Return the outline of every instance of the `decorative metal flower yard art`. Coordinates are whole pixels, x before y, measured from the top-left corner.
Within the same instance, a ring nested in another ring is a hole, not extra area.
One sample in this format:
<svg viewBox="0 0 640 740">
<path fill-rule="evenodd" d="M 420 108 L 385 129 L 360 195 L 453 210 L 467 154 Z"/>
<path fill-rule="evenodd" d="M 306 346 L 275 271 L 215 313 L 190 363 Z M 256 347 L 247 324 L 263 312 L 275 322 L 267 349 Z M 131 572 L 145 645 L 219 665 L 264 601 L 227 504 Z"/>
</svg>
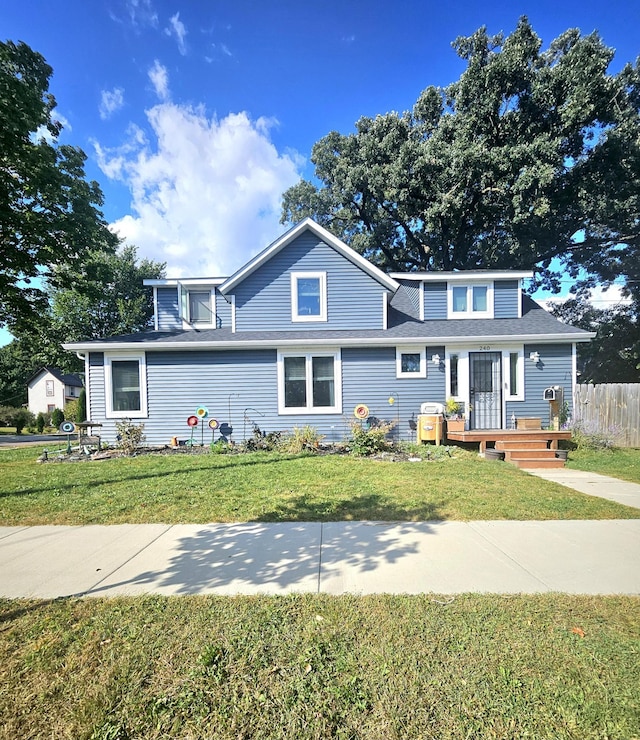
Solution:
<svg viewBox="0 0 640 740">
<path fill-rule="evenodd" d="M 213 445 L 214 441 L 215 431 L 220 425 L 219 421 L 215 418 L 211 418 L 208 423 L 209 428 L 212 430 L 212 437 L 211 442 Z"/>
<path fill-rule="evenodd" d="M 187 424 L 191 429 L 191 437 L 189 443 L 190 446 L 193 447 L 193 442 L 194 428 L 198 425 L 199 421 L 197 415 L 192 415 L 187 418 Z"/>
<path fill-rule="evenodd" d="M 205 405 L 201 405 L 196 408 L 195 413 L 199 420 L 203 420 L 207 418 L 209 413 L 208 409 Z M 201 446 L 204 446 L 204 423 L 201 427 Z"/>
</svg>

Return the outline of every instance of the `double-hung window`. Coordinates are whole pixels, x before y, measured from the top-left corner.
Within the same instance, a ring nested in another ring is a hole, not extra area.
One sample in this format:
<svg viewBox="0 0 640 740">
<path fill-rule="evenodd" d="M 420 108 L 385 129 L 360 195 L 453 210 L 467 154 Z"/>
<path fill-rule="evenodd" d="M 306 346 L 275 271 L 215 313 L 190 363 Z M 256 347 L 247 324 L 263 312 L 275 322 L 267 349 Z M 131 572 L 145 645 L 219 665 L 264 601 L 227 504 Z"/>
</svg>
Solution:
<svg viewBox="0 0 640 740">
<path fill-rule="evenodd" d="M 296 352 L 278 353 L 278 402 L 280 414 L 313 413 L 342 413 L 341 388 L 341 364 L 339 351 L 319 352 Z"/>
<path fill-rule="evenodd" d="M 291 272 L 291 294 L 292 322 L 327 322 L 327 303 L 326 272 Z"/>
<path fill-rule="evenodd" d="M 449 285 L 448 296 L 448 318 L 493 318 L 493 285 L 489 283 L 465 285 L 466 284 L 453 283 Z"/>
<path fill-rule="evenodd" d="M 111 418 L 127 417 L 131 418 L 147 416 L 146 384 L 146 363 L 144 354 L 105 356 L 105 377 L 106 417 Z"/>
</svg>

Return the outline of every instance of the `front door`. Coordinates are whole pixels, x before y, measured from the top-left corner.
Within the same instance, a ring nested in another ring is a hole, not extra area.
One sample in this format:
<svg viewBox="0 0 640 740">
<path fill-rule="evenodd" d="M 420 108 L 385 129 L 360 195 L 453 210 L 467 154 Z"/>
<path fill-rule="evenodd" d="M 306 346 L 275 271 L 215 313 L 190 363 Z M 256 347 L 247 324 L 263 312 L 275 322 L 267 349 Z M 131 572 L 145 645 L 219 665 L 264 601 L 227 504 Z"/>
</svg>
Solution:
<svg viewBox="0 0 640 740">
<path fill-rule="evenodd" d="M 502 406 L 501 389 L 502 385 L 501 376 L 501 352 L 473 352 L 469 354 L 470 362 L 470 429 L 501 429 Z"/>
</svg>

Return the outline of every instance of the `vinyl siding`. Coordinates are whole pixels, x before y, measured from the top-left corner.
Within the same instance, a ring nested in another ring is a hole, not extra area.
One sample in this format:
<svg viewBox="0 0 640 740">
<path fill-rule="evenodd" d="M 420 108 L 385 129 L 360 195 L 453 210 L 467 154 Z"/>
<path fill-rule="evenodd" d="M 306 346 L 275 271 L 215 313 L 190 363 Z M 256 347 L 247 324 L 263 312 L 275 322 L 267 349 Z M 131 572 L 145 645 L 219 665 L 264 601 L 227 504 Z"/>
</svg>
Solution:
<svg viewBox="0 0 640 740">
<path fill-rule="evenodd" d="M 179 313 L 179 308 L 178 291 L 177 287 L 157 287 L 157 296 L 158 326 L 159 331 L 173 331 L 182 329 L 182 323 Z"/>
<path fill-rule="evenodd" d="M 426 282 L 424 288 L 424 297 L 425 307 L 424 316 L 425 320 L 447 319 L 447 286 L 446 282 L 438 283 Z"/>
<path fill-rule="evenodd" d="M 426 352 L 427 360 L 427 377 L 414 379 L 396 378 L 396 347 L 382 348 L 350 348 L 342 350 L 343 378 L 343 406 L 344 414 L 352 419 L 355 406 L 363 403 L 367 405 L 372 416 L 388 421 L 399 422 L 393 435 L 404 440 L 415 440 L 415 433 L 409 428 L 409 420 L 417 418 L 422 403 L 428 401 L 445 402 L 445 375 L 444 362 L 438 367 L 429 362 L 432 355 L 437 354 L 444 358 L 444 346 L 428 346 Z M 392 395 L 396 400 L 393 406 L 388 403 Z"/>
<path fill-rule="evenodd" d="M 420 317 L 421 286 L 421 282 L 411 281 L 399 281 L 401 286 L 399 290 L 404 292 L 404 293 L 408 298 L 413 309 L 413 315 L 418 318 Z"/>
<path fill-rule="evenodd" d="M 518 417 L 536 417 L 541 418 L 543 428 L 549 424 L 549 402 L 542 399 L 544 388 L 557 385 L 564 387 L 564 398 L 572 408 L 572 349 L 571 344 L 528 344 L 524 346 L 525 378 L 525 401 L 508 401 L 506 405 L 507 421 L 509 427 L 512 414 Z M 531 352 L 536 352 L 540 354 L 541 362 L 536 366 L 529 358 Z"/>
<path fill-rule="evenodd" d="M 518 318 L 518 302 L 520 297 L 519 280 L 496 280 L 494 283 L 494 318 Z"/>
<path fill-rule="evenodd" d="M 375 280 L 328 245 L 310 233 L 304 233 L 240 283 L 234 291 L 236 298 L 236 331 L 285 330 L 307 330 L 311 332 L 332 329 L 361 329 L 382 328 L 383 321 L 382 298 L 384 288 Z M 327 273 L 327 322 L 291 322 L 291 271 L 322 271 Z"/>
<path fill-rule="evenodd" d="M 342 350 L 342 378 L 343 414 L 278 415 L 276 350 L 242 351 L 146 352 L 148 418 L 143 420 L 147 444 L 168 444 L 173 436 L 186 440 L 191 436 L 185 420 L 202 404 L 208 408 L 210 417 L 232 424 L 234 441 L 251 436 L 254 422 L 264 431 L 285 431 L 309 424 L 325 435 L 326 441 L 336 442 L 348 438 L 355 405 L 364 403 L 369 407 L 371 416 L 400 422 L 395 434 L 404 439 L 413 439 L 408 420 L 416 418 L 423 401 L 444 401 L 445 393 L 444 367 L 428 363 L 428 378 L 396 379 L 396 346 L 379 348 L 348 348 Z M 114 442 L 116 437 L 115 420 L 105 419 L 104 376 L 104 357 L 102 353 L 90 353 L 89 380 L 92 420 L 103 423 L 102 436 L 107 442 Z M 427 358 L 437 353 L 444 357 L 444 347 L 428 346 Z M 204 426 L 204 443 L 211 442 L 211 430 Z M 202 434 L 200 426 L 194 432 L 194 440 L 200 441 Z M 387 401 L 393 395 L 397 402 L 392 407 Z"/>
</svg>

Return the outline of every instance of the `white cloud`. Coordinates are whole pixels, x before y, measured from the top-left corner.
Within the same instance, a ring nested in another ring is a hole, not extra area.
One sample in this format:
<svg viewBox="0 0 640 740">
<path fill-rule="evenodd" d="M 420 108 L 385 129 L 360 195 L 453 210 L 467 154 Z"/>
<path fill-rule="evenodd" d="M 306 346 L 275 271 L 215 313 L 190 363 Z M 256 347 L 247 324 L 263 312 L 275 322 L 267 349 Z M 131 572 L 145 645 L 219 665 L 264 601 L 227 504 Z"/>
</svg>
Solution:
<svg viewBox="0 0 640 740">
<path fill-rule="evenodd" d="M 185 40 L 187 32 L 185 25 L 179 20 L 179 11 L 169 19 L 170 26 L 165 29 L 165 34 L 169 36 L 175 36 L 178 44 L 178 48 L 181 55 L 186 55 L 187 49 Z"/>
<path fill-rule="evenodd" d="M 120 109 L 124 106 L 124 92 L 122 88 L 115 88 L 111 91 L 103 90 L 101 94 L 101 100 L 99 108 L 100 117 L 104 120 L 108 119 L 112 114 Z"/>
<path fill-rule="evenodd" d="M 57 141 L 57 137 L 53 136 L 47 127 L 43 125 L 38 128 L 31 137 L 33 141 L 37 141 L 42 138 L 50 144 L 52 144 Z M 59 113 L 57 109 L 52 109 L 51 116 L 52 121 L 60 123 L 63 130 L 70 132 L 72 131 L 72 127 L 68 120 L 63 115 Z"/>
<path fill-rule="evenodd" d="M 294 153 L 280 154 L 270 140 L 269 132 L 274 122 L 263 118 L 253 121 L 243 112 L 220 119 L 207 117 L 203 110 L 164 102 L 146 112 L 153 134 L 148 140 L 139 129 L 130 128 L 128 141 L 116 151 L 106 150 L 94 143 L 100 166 L 108 177 L 121 180 L 129 187 L 132 196 L 131 213 L 111 225 L 128 242 L 138 246 L 140 255 L 168 263 L 167 273 L 173 277 L 230 275 L 252 256 L 276 238 L 283 230 L 279 224 L 281 193 L 299 180 L 302 159 Z"/>
<path fill-rule="evenodd" d="M 116 8 L 109 11 L 110 18 L 119 24 L 128 24 L 137 30 L 144 27 L 158 28 L 158 16 L 150 0 L 122 0 L 116 6 Z"/>
<path fill-rule="evenodd" d="M 631 299 L 622 295 L 622 290 L 620 284 L 612 284 L 607 288 L 600 286 L 593 288 L 590 293 L 589 300 L 595 308 L 603 310 L 622 305 L 631 305 Z M 555 304 L 563 303 L 568 300 L 577 297 L 573 292 L 563 296 L 553 297 L 537 301 L 541 306 L 548 309 Z"/>
<path fill-rule="evenodd" d="M 167 69 L 156 59 L 153 66 L 148 73 L 149 78 L 153 85 L 157 96 L 163 101 L 169 100 L 169 86 Z"/>
</svg>

